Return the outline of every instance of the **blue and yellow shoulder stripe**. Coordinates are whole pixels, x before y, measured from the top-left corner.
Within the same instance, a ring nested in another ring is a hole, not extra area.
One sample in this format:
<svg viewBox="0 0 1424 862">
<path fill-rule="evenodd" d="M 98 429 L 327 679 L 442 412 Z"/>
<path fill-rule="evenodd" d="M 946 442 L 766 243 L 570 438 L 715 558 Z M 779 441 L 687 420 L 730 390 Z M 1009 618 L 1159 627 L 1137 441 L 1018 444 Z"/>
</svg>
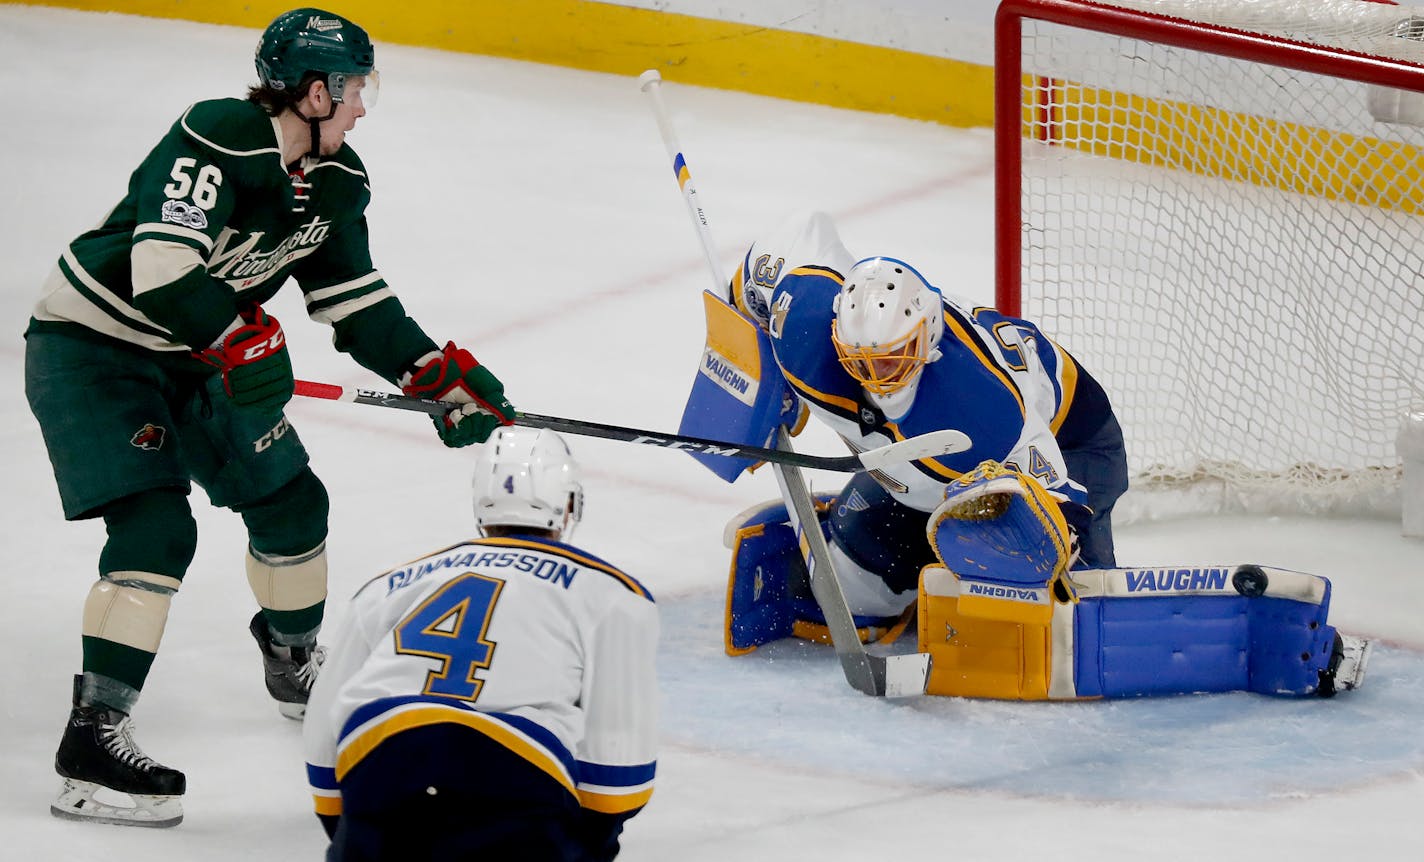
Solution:
<svg viewBox="0 0 1424 862">
<path fill-rule="evenodd" d="M 655 599 L 650 591 L 638 581 L 618 568 L 597 557 L 582 550 L 559 542 L 531 537 L 512 537 L 486 538 L 475 541 L 474 545 L 520 548 L 539 551 L 556 555 L 603 573 L 614 579 L 631 592 L 651 602 Z"/>
</svg>

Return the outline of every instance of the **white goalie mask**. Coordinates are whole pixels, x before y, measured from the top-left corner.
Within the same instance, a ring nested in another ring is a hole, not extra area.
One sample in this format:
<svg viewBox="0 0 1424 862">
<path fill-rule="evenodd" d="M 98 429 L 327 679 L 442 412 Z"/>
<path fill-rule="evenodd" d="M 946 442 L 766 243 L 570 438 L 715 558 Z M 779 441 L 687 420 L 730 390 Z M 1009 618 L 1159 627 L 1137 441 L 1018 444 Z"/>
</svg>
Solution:
<svg viewBox="0 0 1424 862">
<path fill-rule="evenodd" d="M 904 416 L 912 406 L 924 366 L 940 357 L 937 347 L 943 334 L 943 297 L 912 266 L 893 258 L 875 257 L 862 260 L 849 269 L 835 303 L 831 336 L 842 366 L 865 390 L 870 401 L 894 421 Z"/>
<path fill-rule="evenodd" d="M 774 231 L 750 246 L 729 287 L 734 306 L 764 329 L 769 327 L 771 299 L 777 285 L 785 275 L 798 266 L 815 265 L 827 267 L 843 275 L 855 261 L 846 249 L 830 216 L 821 211 L 797 212 Z"/>
<path fill-rule="evenodd" d="M 489 527 L 529 528 L 554 531 L 555 538 L 566 541 L 582 516 L 583 492 L 579 479 L 579 469 L 565 441 L 553 431 L 509 426 L 498 428 L 484 446 L 476 465 L 472 482 L 476 522 L 483 537 Z"/>
</svg>

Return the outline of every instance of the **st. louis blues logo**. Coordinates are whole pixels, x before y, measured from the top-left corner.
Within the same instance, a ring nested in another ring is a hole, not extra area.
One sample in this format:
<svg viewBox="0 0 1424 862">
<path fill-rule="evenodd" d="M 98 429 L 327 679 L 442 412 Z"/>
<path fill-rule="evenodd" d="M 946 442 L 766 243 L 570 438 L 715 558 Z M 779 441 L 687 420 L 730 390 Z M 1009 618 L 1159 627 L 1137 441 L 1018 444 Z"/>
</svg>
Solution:
<svg viewBox="0 0 1424 862">
<path fill-rule="evenodd" d="M 838 514 L 843 517 L 847 516 L 847 512 L 862 512 L 868 510 L 870 506 L 858 489 L 852 489 L 849 495 L 846 496 L 838 508 Z"/>
<path fill-rule="evenodd" d="M 146 423 L 131 437 L 130 442 L 133 446 L 144 450 L 155 451 L 160 450 L 166 438 L 166 428 L 150 423 Z"/>
</svg>

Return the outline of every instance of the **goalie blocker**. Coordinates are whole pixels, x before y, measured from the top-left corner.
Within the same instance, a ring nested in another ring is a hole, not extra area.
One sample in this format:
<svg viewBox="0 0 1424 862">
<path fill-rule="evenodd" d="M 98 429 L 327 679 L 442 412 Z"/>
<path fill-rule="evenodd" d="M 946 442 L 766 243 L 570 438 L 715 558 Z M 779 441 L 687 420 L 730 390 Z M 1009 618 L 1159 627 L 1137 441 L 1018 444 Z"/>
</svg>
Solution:
<svg viewBox="0 0 1424 862">
<path fill-rule="evenodd" d="M 1340 634 L 1327 623 L 1331 586 L 1325 577 L 1253 564 L 1068 570 L 1072 562 L 1071 535 L 1048 494 L 1033 479 L 990 462 L 948 488 L 946 501 L 930 519 L 928 533 L 941 564 L 926 566 L 920 574 L 917 607 L 919 650 L 933 656 L 926 694 L 1022 700 L 1066 700 L 1237 691 L 1283 696 L 1331 695 L 1360 685 L 1371 652 L 1369 640 Z M 727 595 L 726 646 L 729 655 L 744 654 L 773 639 L 816 636 L 814 606 L 803 598 L 805 567 L 781 506 L 769 502 L 734 519 L 723 539 L 734 550 Z M 896 638 L 904 617 L 856 617 L 863 640 Z M 817 505 L 828 509 L 833 502 L 823 495 Z"/>
</svg>

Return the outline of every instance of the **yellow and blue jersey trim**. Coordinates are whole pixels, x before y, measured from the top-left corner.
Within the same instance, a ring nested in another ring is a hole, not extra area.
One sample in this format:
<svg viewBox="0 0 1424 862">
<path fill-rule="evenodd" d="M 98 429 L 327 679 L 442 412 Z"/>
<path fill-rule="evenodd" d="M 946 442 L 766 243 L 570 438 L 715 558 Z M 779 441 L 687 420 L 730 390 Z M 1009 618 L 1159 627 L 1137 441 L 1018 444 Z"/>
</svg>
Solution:
<svg viewBox="0 0 1424 862">
<path fill-rule="evenodd" d="M 834 282 L 839 286 L 844 284 L 844 276 L 832 267 L 816 264 L 802 264 L 789 271 L 788 275 L 807 276 L 819 276 L 827 278 Z"/>
<path fill-rule="evenodd" d="M 342 812 L 342 801 L 339 784 L 336 777 L 334 768 L 307 763 L 306 767 L 309 785 L 313 796 L 315 813 L 321 816 L 340 816 Z"/>
<path fill-rule="evenodd" d="M 578 793 L 580 804 L 583 808 L 607 814 L 621 814 L 633 812 L 646 805 L 652 795 L 656 766 L 656 762 L 627 766 L 617 766 L 578 761 Z"/>
<path fill-rule="evenodd" d="M 346 722 L 338 746 L 334 776 L 337 783 L 382 742 L 403 731 L 439 723 L 459 724 L 480 732 L 555 779 L 571 793 L 577 796 L 575 778 L 576 764 L 572 756 L 554 734 L 531 720 L 507 714 L 480 712 L 451 699 L 432 696 L 404 696 L 378 699 L 358 708 Z"/>
<path fill-rule="evenodd" d="M 459 724 L 481 733 L 557 781 L 585 808 L 603 813 L 629 813 L 645 806 L 652 794 L 657 762 L 625 766 L 616 766 L 576 760 L 551 731 L 528 719 L 504 713 L 485 713 L 445 698 L 426 696 L 380 698 L 357 709 L 347 721 L 338 744 L 336 767 L 307 764 L 307 774 L 317 815 L 338 816 L 342 813 L 340 781 L 381 743 L 404 731 L 435 724 Z"/>
<path fill-rule="evenodd" d="M 1076 394 L 1079 370 L 1077 363 L 1070 355 L 1055 343 L 1050 342 L 1054 354 L 1059 360 L 1058 373 L 1051 375 L 1057 390 L 1058 400 L 1057 409 L 1050 424 L 1050 431 L 1056 435 L 1066 420 L 1072 408 Z"/>
<path fill-rule="evenodd" d="M 552 553 L 581 564 L 610 576 L 631 592 L 651 602 L 655 601 L 650 591 L 638 581 L 614 566 L 592 555 L 571 546 L 548 540 L 513 537 L 482 538 L 471 544 L 522 548 Z"/>
</svg>

